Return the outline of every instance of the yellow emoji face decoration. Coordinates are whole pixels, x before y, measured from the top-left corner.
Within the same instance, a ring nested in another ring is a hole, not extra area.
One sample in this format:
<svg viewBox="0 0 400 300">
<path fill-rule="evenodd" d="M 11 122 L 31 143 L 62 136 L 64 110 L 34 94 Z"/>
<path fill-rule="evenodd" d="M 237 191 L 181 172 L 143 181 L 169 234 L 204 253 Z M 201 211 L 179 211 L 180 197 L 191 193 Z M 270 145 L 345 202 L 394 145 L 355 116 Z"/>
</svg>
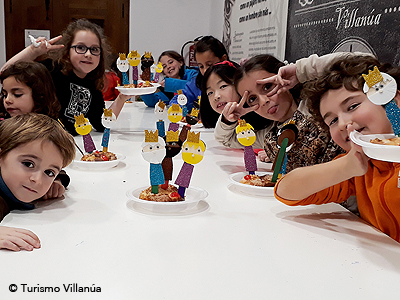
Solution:
<svg viewBox="0 0 400 300">
<path fill-rule="evenodd" d="M 197 133 L 191 132 L 189 130 L 187 140 L 183 145 L 182 148 L 182 158 L 186 163 L 191 164 L 196 164 L 200 162 L 203 158 L 206 147 L 203 141 L 199 139 L 200 133 Z"/>
<path fill-rule="evenodd" d="M 90 133 L 92 129 L 92 127 L 88 119 L 84 118 L 83 114 L 81 114 L 77 116 L 73 116 L 75 117 L 75 124 L 74 124 L 76 132 L 80 135 L 86 135 Z"/>
<path fill-rule="evenodd" d="M 251 146 L 256 140 L 256 136 L 253 130 L 253 127 L 245 121 L 240 119 L 239 124 L 236 128 L 237 140 L 238 138 L 239 143 L 243 145 L 244 146 Z"/>
<path fill-rule="evenodd" d="M 156 65 L 155 70 L 157 73 L 162 73 L 163 70 L 162 63 L 160 62 Z"/>
<path fill-rule="evenodd" d="M 168 118 L 172 123 L 176 123 L 180 121 L 182 118 L 183 113 L 182 112 L 182 108 L 178 105 L 180 104 L 172 104 L 170 108 L 168 110 Z"/>
<path fill-rule="evenodd" d="M 127 56 L 128 61 L 131 66 L 136 67 L 138 66 L 141 60 L 141 57 L 139 53 L 135 50 L 136 51 L 130 51 L 130 52 Z"/>
</svg>

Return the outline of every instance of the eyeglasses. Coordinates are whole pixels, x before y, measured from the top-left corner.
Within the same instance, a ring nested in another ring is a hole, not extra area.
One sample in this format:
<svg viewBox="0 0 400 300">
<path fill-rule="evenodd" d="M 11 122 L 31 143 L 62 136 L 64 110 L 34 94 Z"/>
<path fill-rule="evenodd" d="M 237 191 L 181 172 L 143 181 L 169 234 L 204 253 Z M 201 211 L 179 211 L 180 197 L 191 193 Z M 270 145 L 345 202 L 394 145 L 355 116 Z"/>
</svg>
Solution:
<svg viewBox="0 0 400 300">
<path fill-rule="evenodd" d="M 71 48 L 74 48 L 76 53 L 79 54 L 84 54 L 89 50 L 91 54 L 95 56 L 99 56 L 101 53 L 101 48 L 99 47 L 88 47 L 84 45 L 73 45 L 75 46 L 71 46 Z"/>
</svg>

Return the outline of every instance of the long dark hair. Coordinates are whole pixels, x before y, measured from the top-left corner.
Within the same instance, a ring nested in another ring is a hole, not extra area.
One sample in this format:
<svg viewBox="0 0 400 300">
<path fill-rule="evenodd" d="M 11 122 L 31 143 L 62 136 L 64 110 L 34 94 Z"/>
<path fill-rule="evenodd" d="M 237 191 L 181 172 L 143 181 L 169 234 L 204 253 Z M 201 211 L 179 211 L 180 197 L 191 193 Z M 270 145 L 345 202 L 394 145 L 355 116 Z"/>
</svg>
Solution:
<svg viewBox="0 0 400 300">
<path fill-rule="evenodd" d="M 222 56 L 226 55 L 226 60 L 229 60 L 229 56 L 227 51 L 223 44 L 219 40 L 212 36 L 205 36 L 196 42 L 195 53 L 203 53 L 207 51 L 210 51 L 214 53 L 214 55 L 222 60 Z M 200 89 L 201 89 L 203 76 L 200 72 L 197 76 L 196 81 L 196 86 Z"/>
<path fill-rule="evenodd" d="M 158 59 L 158 62 L 160 62 L 160 60 L 163 56 L 167 56 L 178 61 L 182 63 L 182 65 L 179 70 L 179 75 L 180 79 L 182 79 L 185 73 L 185 65 L 184 58 L 177 52 L 173 50 L 170 50 L 162 52 Z"/>
<path fill-rule="evenodd" d="M 58 118 L 58 115 L 61 108 L 59 101 L 57 99 L 55 89 L 51 75 L 45 66 L 40 63 L 36 62 L 19 61 L 6 68 L 0 75 L 0 81 L 2 84 L 4 80 L 9 77 L 14 77 L 16 81 L 26 85 L 32 90 L 32 97 L 34 104 L 32 112 L 44 114 L 54 119 Z M 0 110 L 6 115 L 6 111 L 4 107 L 3 94 L 0 95 Z"/>
<path fill-rule="evenodd" d="M 93 23 L 88 20 L 83 18 L 84 19 L 78 19 L 70 23 L 67 27 L 62 34 L 62 39 L 58 42 L 65 46 L 59 51 L 50 54 L 53 60 L 60 64 L 62 68 L 61 70 L 64 75 L 72 74 L 70 73 L 73 72 L 73 68 L 72 64 L 70 60 L 70 48 L 77 32 L 80 31 L 89 31 L 96 35 L 99 41 L 99 45 L 101 49 L 100 60 L 98 66 L 94 70 L 87 74 L 85 78 L 90 79 L 95 81 L 96 88 L 101 91 L 104 86 L 104 77 L 106 65 L 106 58 L 109 54 L 110 45 L 109 46 L 103 33 L 103 29 L 99 26 L 97 24 Z"/>
</svg>

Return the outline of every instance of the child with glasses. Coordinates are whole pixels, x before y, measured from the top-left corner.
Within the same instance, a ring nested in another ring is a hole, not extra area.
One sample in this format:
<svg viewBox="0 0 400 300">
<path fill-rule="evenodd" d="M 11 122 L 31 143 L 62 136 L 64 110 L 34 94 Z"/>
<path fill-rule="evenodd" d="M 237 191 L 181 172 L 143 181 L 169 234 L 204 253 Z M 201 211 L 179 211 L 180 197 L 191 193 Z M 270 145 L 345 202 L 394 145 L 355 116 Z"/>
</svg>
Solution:
<svg viewBox="0 0 400 300">
<path fill-rule="evenodd" d="M 3 66 L 3 70 L 9 65 L 17 61 L 22 60 L 28 61 L 35 60 L 41 56 L 48 54 L 50 58 L 41 62 L 50 70 L 56 90 L 57 97 L 61 105 L 59 117 L 66 129 L 72 134 L 76 134 L 74 126 L 75 121 L 74 116 L 82 113 L 91 123 L 97 131 L 104 131 L 101 119 L 105 105 L 102 93 L 104 85 L 105 63 L 105 59 L 108 47 L 103 36 L 103 30 L 97 25 L 85 19 L 79 19 L 70 23 L 62 34 L 48 41 L 43 38 L 36 39 L 36 42 L 29 46 L 13 57 Z M 110 107 L 117 117 L 118 116 L 125 102 L 130 96 L 120 94 Z"/>
</svg>

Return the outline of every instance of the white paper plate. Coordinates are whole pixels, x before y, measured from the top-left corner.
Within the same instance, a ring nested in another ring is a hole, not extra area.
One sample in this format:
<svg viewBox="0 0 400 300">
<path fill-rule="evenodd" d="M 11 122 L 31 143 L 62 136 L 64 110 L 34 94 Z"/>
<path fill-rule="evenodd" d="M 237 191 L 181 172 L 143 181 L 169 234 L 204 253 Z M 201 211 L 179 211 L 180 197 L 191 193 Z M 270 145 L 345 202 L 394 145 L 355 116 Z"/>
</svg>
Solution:
<svg viewBox="0 0 400 300">
<path fill-rule="evenodd" d="M 145 186 L 127 191 L 127 197 L 133 201 L 137 207 L 157 214 L 161 214 L 166 213 L 166 214 L 177 213 L 183 213 L 195 209 L 200 201 L 205 199 L 209 195 L 205 190 L 195 187 L 190 187 L 186 189 L 185 196 L 185 200 L 177 202 L 157 202 L 139 199 L 139 194 L 150 186 Z"/>
<path fill-rule="evenodd" d="M 191 128 L 197 129 L 195 128 L 202 128 L 204 127 L 203 123 L 200 122 L 199 124 L 199 122 L 193 125 L 191 125 L 190 124 Z M 183 127 L 183 126 L 188 125 L 188 123 L 180 121 L 176 123 L 180 124 L 179 125 Z"/>
<path fill-rule="evenodd" d="M 121 154 L 117 153 L 115 153 L 115 154 L 117 158 L 116 160 L 108 161 L 96 161 L 92 162 L 86 161 L 81 161 L 80 159 L 82 158 L 82 154 L 79 152 L 78 154 L 77 152 L 75 159 L 72 164 L 73 167 L 84 170 L 94 170 L 98 171 L 103 170 L 107 170 L 112 168 L 118 165 L 121 160 L 125 159 L 125 156 Z"/>
<path fill-rule="evenodd" d="M 135 88 L 127 88 L 120 86 L 115 88 L 121 93 L 121 94 L 134 96 L 139 95 L 143 95 L 150 94 L 154 93 L 157 89 L 157 87 L 155 86 L 151 87 Z"/>
<path fill-rule="evenodd" d="M 379 134 L 363 135 L 355 130 L 350 133 L 350 139 L 356 144 L 362 146 L 364 152 L 368 157 L 379 160 L 391 162 L 395 162 L 400 163 L 400 146 L 390 145 L 386 145 L 374 144 L 369 141 L 372 139 L 378 138 L 381 139 L 389 139 L 397 136 L 393 134 Z"/>
<path fill-rule="evenodd" d="M 239 192 L 244 194 L 256 196 L 274 196 L 274 187 L 262 187 L 249 185 L 241 183 L 240 182 L 241 179 L 246 175 L 248 175 L 248 172 L 240 172 L 232 174 L 229 177 L 231 181 L 233 184 L 234 188 L 230 190 L 235 192 Z M 255 174 L 259 176 L 267 174 L 274 174 L 271 172 L 255 172 Z"/>
</svg>

